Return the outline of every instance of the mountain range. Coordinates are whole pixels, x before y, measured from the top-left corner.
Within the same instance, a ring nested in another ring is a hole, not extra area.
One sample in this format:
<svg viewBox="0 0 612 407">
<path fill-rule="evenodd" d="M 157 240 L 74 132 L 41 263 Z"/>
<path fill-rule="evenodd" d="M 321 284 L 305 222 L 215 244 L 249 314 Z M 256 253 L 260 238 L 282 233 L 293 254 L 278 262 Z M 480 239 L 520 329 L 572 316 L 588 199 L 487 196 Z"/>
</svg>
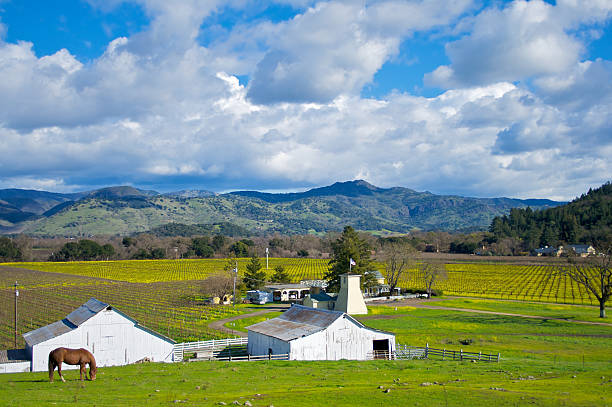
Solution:
<svg viewBox="0 0 612 407">
<path fill-rule="evenodd" d="M 557 206 L 564 203 L 545 199 L 475 198 L 419 192 L 404 187 L 380 188 L 361 180 L 343 182 L 298 193 L 266 193 L 254 191 L 240 191 L 221 194 L 200 190 L 188 190 L 162 194 L 127 186 L 111 187 L 90 191 L 68 194 L 16 189 L 0 190 L 0 232 L 5 234 L 20 233 L 42 236 L 126 235 L 147 231 L 165 224 L 178 223 L 189 225 L 228 222 L 256 233 L 321 233 L 333 230 L 340 230 L 347 224 L 358 229 L 386 233 L 404 233 L 414 229 L 458 231 L 487 229 L 494 217 L 506 214 L 513 208 L 543 209 Z"/>
</svg>

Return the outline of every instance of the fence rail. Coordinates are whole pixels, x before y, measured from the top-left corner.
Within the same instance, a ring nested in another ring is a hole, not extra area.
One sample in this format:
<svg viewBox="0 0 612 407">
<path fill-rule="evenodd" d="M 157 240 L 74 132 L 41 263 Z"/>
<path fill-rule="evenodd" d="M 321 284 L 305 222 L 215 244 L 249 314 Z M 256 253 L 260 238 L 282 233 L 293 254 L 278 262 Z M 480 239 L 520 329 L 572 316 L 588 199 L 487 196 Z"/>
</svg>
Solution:
<svg viewBox="0 0 612 407">
<path fill-rule="evenodd" d="M 401 344 L 397 344 L 395 352 L 381 351 L 376 351 L 368 353 L 368 359 L 375 359 L 403 360 L 414 359 L 427 359 L 435 357 L 439 357 L 443 360 L 476 360 L 490 362 L 499 362 L 500 358 L 500 354 L 488 354 L 480 352 L 465 352 L 463 349 L 457 350 L 430 348 L 428 344 L 424 347 L 415 347 Z"/>
<path fill-rule="evenodd" d="M 479 352 L 467 352 L 462 349 L 458 350 L 440 349 L 430 347 L 427 343 L 425 347 L 413 347 L 405 345 L 398 345 L 396 352 L 396 359 L 426 358 L 439 357 L 443 360 L 477 360 L 491 362 L 499 362 L 500 358 L 500 353 L 496 354 L 490 354 Z"/>
<path fill-rule="evenodd" d="M 223 361 L 248 361 L 269 360 L 289 360 L 289 354 L 280 354 L 258 355 L 248 355 L 243 356 L 228 356 L 215 358 L 214 360 Z"/>
<path fill-rule="evenodd" d="M 192 352 L 208 350 L 222 350 L 228 347 L 237 346 L 244 346 L 248 344 L 248 338 L 227 338 L 229 339 L 213 340 L 194 342 L 178 343 L 174 345 L 173 354 L 173 359 L 175 362 L 179 362 L 183 360 L 185 351 Z"/>
</svg>

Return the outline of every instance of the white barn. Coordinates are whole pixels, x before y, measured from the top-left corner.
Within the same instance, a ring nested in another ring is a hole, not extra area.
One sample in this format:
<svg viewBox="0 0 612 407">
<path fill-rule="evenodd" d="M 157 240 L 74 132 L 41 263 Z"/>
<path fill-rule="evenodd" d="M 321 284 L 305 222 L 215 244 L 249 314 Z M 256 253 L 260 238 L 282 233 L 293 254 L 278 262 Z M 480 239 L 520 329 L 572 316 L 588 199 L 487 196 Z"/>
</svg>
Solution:
<svg viewBox="0 0 612 407">
<path fill-rule="evenodd" d="M 48 356 L 50 351 L 59 347 L 76 348 L 84 348 L 90 351 L 95 357 L 98 366 L 112 366 L 129 364 L 147 358 L 154 362 L 173 362 L 174 341 L 160 334 L 139 325 L 136 321 L 107 304 L 92 298 L 61 320 L 27 333 L 23 335 L 26 343 L 26 353 L 31 362 L 31 371 L 48 371 Z M 65 368 L 78 368 L 71 366 L 65 365 Z"/>
<path fill-rule="evenodd" d="M 359 360 L 365 360 L 373 357 L 387 355 L 395 351 L 395 338 L 394 334 L 373 329 L 365 326 L 349 315 L 343 312 L 312 308 L 299 305 L 294 305 L 279 317 L 261 322 L 247 327 L 248 333 L 248 351 L 250 355 L 289 354 L 289 360 L 338 360 L 342 359 Z"/>
</svg>

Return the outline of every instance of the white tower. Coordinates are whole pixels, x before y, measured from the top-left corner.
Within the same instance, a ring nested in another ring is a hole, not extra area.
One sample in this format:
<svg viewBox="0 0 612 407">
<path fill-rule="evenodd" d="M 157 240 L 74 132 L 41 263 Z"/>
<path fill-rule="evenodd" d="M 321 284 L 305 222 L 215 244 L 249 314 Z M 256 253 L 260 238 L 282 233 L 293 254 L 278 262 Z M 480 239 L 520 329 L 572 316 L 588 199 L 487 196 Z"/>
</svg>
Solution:
<svg viewBox="0 0 612 407">
<path fill-rule="evenodd" d="M 340 290 L 335 305 L 334 310 L 344 312 L 350 315 L 360 315 L 368 313 L 360 287 L 360 279 L 361 275 L 343 274 L 340 277 Z"/>
</svg>

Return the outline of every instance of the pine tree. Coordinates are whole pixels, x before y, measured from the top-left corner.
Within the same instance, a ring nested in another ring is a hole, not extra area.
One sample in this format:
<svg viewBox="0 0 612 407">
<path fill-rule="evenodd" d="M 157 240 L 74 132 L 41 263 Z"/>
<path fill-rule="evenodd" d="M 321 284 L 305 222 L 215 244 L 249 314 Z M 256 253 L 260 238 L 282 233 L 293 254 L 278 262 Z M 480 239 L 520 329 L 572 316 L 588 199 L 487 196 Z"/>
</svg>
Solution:
<svg viewBox="0 0 612 407">
<path fill-rule="evenodd" d="M 278 283 L 290 283 L 291 279 L 290 277 L 282 265 L 279 265 L 275 267 L 275 271 L 271 278 L 271 282 Z"/>
<path fill-rule="evenodd" d="M 266 273 L 262 269 L 259 257 L 255 253 L 246 267 L 246 271 L 243 278 L 245 285 L 248 290 L 257 290 L 264 286 L 266 281 Z"/>
<path fill-rule="evenodd" d="M 371 252 L 368 243 L 359 237 L 358 233 L 350 226 L 346 226 L 342 234 L 336 242 L 332 243 L 333 256 L 329 263 L 329 271 L 324 277 L 328 282 L 328 290 L 332 292 L 337 292 L 340 287 L 340 275 L 348 273 L 350 268 L 352 274 L 358 274 L 362 275 L 361 282 L 363 287 L 370 286 L 374 277 L 372 273 L 365 273 L 372 270 L 370 259 Z M 348 263 L 352 258 L 356 264 L 351 268 Z"/>
</svg>

